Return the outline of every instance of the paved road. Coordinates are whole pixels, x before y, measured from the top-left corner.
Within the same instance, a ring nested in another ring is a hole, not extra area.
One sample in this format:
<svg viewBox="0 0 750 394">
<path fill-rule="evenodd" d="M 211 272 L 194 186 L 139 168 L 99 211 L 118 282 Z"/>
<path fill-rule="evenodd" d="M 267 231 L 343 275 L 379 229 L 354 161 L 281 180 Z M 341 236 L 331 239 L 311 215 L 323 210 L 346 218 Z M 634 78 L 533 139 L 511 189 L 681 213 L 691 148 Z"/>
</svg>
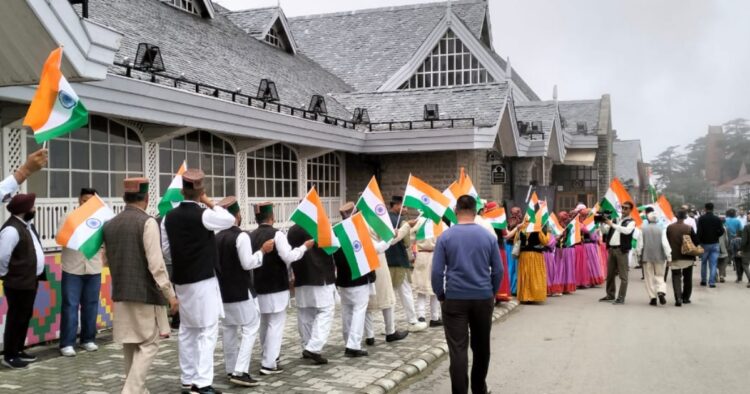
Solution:
<svg viewBox="0 0 750 394">
<path fill-rule="evenodd" d="M 639 273 L 631 271 L 628 297 L 625 305 L 617 306 L 596 302 L 603 294 L 602 288 L 579 291 L 574 295 L 551 299 L 544 305 L 522 305 L 505 322 L 494 325 L 492 335 L 492 360 L 488 383 L 493 393 L 616 393 L 749 393 L 748 357 L 750 351 L 750 292 L 745 283 L 734 284 L 734 272 L 728 268 L 731 280 L 715 289 L 695 287 L 691 305 L 675 308 L 670 284 L 667 306 L 650 307 Z M 449 394 L 448 362 L 444 361 L 426 378 L 405 389 L 401 393 Z M 695 282 L 697 286 L 699 277 L 696 271 Z"/>
</svg>

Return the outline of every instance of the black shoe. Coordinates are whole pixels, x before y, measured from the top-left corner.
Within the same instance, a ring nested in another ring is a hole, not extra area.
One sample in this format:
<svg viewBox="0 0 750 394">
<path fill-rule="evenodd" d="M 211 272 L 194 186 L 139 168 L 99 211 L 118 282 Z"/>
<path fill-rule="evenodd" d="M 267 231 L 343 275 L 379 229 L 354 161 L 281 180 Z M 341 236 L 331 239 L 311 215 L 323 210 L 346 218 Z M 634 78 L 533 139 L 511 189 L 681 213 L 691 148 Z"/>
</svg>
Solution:
<svg viewBox="0 0 750 394">
<path fill-rule="evenodd" d="M 706 282 L 700 282 L 700 286 L 706 287 L 704 286 L 706 286 Z"/>
<path fill-rule="evenodd" d="M 396 331 L 392 334 L 386 335 L 386 342 L 392 342 L 401 340 L 407 337 L 409 333 L 410 332 L 404 331 Z"/>
<path fill-rule="evenodd" d="M 443 321 L 439 319 L 437 320 L 430 320 L 429 326 L 432 327 L 439 327 L 443 326 Z"/>
<path fill-rule="evenodd" d="M 709 288 L 716 288 L 716 285 L 715 284 L 711 284 L 710 283 Z"/>
<path fill-rule="evenodd" d="M 366 345 L 370 346 L 374 346 L 375 342 L 375 339 L 373 338 L 366 338 Z"/>
<path fill-rule="evenodd" d="M 682 303 L 685 304 L 691 304 L 691 302 L 688 298 L 688 300 L 683 300 Z"/>
<path fill-rule="evenodd" d="M 418 320 L 420 322 L 424 322 L 426 321 L 424 317 L 419 317 Z"/>
<path fill-rule="evenodd" d="M 604 297 L 599 299 L 599 302 L 608 302 L 613 301 L 616 299 L 613 297 L 606 296 Z"/>
<path fill-rule="evenodd" d="M 666 297 L 664 293 L 660 293 L 658 294 L 659 302 L 661 305 L 665 305 L 667 302 Z"/>
<path fill-rule="evenodd" d="M 260 370 L 260 374 L 263 375 L 271 375 L 278 374 L 283 372 L 283 369 L 277 366 L 276 368 L 269 368 L 262 366 L 261 366 Z"/>
<path fill-rule="evenodd" d="M 18 358 L 19 358 L 23 361 L 28 363 L 32 363 L 37 361 L 37 357 L 33 355 L 31 355 L 25 352 L 21 352 L 18 354 Z"/>
<path fill-rule="evenodd" d="M 656 298 L 652 298 L 649 303 L 649 305 L 653 306 L 657 306 L 657 300 Z"/>
<path fill-rule="evenodd" d="M 352 358 L 368 356 L 368 352 L 365 350 L 358 350 L 347 348 L 345 350 L 345 356 L 348 357 L 352 357 Z"/>
<path fill-rule="evenodd" d="M 318 353 L 311 352 L 307 350 L 303 350 L 303 358 L 305 359 L 309 359 L 313 360 L 316 365 L 320 365 L 327 364 L 328 360 L 320 354 Z"/>
<path fill-rule="evenodd" d="M 181 394 L 191 394 L 192 392 L 192 388 L 195 387 L 189 384 L 182 384 L 181 387 Z M 197 388 L 196 389 L 197 391 Z"/>
<path fill-rule="evenodd" d="M 725 283 L 725 278 L 720 278 L 719 282 L 721 283 Z"/>
<path fill-rule="evenodd" d="M 240 386 L 249 387 L 253 387 L 259 385 L 259 382 L 251 377 L 247 372 L 239 376 L 230 375 L 229 381 L 234 384 Z"/>
<path fill-rule="evenodd" d="M 620 305 L 624 304 L 624 299 L 616 299 L 613 303 L 613 305 Z"/>
<path fill-rule="evenodd" d="M 27 368 L 29 363 L 22 360 L 19 357 L 15 357 L 10 359 L 3 358 L 2 363 L 5 366 L 12 369 L 20 369 Z"/>
<path fill-rule="evenodd" d="M 193 385 L 191 388 L 191 393 L 204 394 L 222 394 L 222 392 L 213 388 L 212 386 L 207 386 L 200 388 L 196 387 L 198 386 Z"/>
<path fill-rule="evenodd" d="M 682 305 L 682 303 L 680 302 L 676 302 L 675 305 L 677 307 L 681 307 Z"/>
</svg>

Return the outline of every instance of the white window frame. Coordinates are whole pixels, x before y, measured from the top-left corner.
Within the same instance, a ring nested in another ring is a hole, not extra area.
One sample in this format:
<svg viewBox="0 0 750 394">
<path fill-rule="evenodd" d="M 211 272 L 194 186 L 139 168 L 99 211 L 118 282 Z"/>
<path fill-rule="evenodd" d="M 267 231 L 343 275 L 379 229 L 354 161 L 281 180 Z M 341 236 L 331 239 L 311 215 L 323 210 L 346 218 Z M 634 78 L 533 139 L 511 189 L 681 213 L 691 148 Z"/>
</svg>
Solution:
<svg viewBox="0 0 750 394">
<path fill-rule="evenodd" d="M 338 156 L 334 151 L 329 153 L 309 159 L 307 161 L 307 187 L 308 191 L 312 186 L 315 186 L 321 198 L 341 198 L 341 174 L 342 176 L 340 161 Z"/>
<path fill-rule="evenodd" d="M 200 16 L 201 14 L 201 7 L 197 4 L 195 0 L 161 0 L 164 2 L 174 7 L 189 13 Z"/>
<path fill-rule="evenodd" d="M 247 182 L 247 193 L 249 199 L 268 199 L 299 198 L 299 168 L 300 164 L 298 151 L 286 144 L 279 143 L 247 153 L 247 178 L 241 181 Z M 268 157 L 269 154 L 275 155 L 275 149 L 279 149 L 280 158 Z M 271 191 L 267 190 L 270 185 Z M 280 174 L 275 173 L 280 170 Z M 264 169 L 260 172 L 260 168 Z"/>
</svg>

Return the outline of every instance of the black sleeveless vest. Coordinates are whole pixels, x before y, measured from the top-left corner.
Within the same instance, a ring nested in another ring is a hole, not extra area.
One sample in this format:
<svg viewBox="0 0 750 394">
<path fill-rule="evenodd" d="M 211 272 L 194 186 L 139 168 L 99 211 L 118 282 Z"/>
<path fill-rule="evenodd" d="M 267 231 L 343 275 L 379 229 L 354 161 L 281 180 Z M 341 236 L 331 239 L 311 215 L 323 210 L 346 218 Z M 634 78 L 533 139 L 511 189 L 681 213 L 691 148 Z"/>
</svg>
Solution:
<svg viewBox="0 0 750 394">
<path fill-rule="evenodd" d="M 289 289 L 289 278 L 287 266 L 280 257 L 275 247 L 273 251 L 264 255 L 262 266 L 254 270 L 253 284 L 255 289 L 259 295 L 268 294 L 284 291 Z M 250 234 L 251 242 L 253 250 L 257 250 L 261 247 L 263 243 L 273 238 L 278 230 L 267 224 L 262 224 Z"/>
<path fill-rule="evenodd" d="M 244 301 L 249 299 L 248 290 L 255 296 L 256 294 L 252 282 L 252 271 L 245 270 L 242 266 L 236 244 L 238 237 L 244 232 L 238 227 L 234 227 L 221 231 L 216 235 L 216 239 L 218 254 L 219 268 L 217 271 L 217 278 L 219 282 L 223 303 L 231 303 Z"/>
<path fill-rule="evenodd" d="M 217 253 L 214 232 L 205 228 L 202 221 L 202 216 L 204 209 L 197 204 L 184 202 L 172 210 L 165 217 L 165 227 L 169 242 L 173 269 L 173 282 L 179 285 L 195 283 L 213 277 L 217 259 Z"/>
<path fill-rule="evenodd" d="M 294 274 L 294 287 L 307 286 L 322 286 L 335 283 L 335 265 L 331 256 L 326 253 L 323 249 L 317 247 L 313 247 L 306 251 L 301 259 L 291 264 Z M 312 238 L 306 231 L 296 224 L 288 232 L 287 237 L 290 244 L 293 248 L 301 246 L 306 241 Z"/>
</svg>

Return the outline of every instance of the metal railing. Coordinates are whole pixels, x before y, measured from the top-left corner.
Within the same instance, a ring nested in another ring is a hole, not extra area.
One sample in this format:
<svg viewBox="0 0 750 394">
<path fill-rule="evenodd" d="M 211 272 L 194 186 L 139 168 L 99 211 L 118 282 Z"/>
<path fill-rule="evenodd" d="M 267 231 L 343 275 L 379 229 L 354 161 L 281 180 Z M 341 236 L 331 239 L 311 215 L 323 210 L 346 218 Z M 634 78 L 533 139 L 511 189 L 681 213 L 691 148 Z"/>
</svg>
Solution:
<svg viewBox="0 0 750 394">
<path fill-rule="evenodd" d="M 406 121 L 376 122 L 367 124 L 369 132 L 378 131 L 410 130 L 417 129 L 434 129 L 462 127 L 472 127 L 476 124 L 474 118 L 448 118 L 450 119 L 430 120 Z"/>
<path fill-rule="evenodd" d="M 285 231 L 295 224 L 290 219 L 291 215 L 299 204 L 300 198 L 294 198 L 277 199 L 269 198 L 248 198 L 248 211 L 251 217 L 244 220 L 243 228 L 247 230 L 254 230 L 258 225 L 254 217 L 253 204 L 266 201 L 272 201 L 274 204 L 274 214 L 275 222 L 274 226 L 278 229 Z M 339 209 L 343 199 L 336 197 L 326 197 L 320 200 L 332 224 L 341 220 Z"/>
<path fill-rule="evenodd" d="M 36 217 L 34 223 L 40 236 L 40 240 L 45 251 L 52 251 L 59 250 L 60 246 L 56 243 L 55 238 L 67 214 L 79 206 L 76 198 L 40 198 L 35 201 L 36 211 Z M 104 201 L 113 209 L 115 213 L 119 213 L 124 209 L 125 205 L 121 198 L 103 198 Z"/>
</svg>

